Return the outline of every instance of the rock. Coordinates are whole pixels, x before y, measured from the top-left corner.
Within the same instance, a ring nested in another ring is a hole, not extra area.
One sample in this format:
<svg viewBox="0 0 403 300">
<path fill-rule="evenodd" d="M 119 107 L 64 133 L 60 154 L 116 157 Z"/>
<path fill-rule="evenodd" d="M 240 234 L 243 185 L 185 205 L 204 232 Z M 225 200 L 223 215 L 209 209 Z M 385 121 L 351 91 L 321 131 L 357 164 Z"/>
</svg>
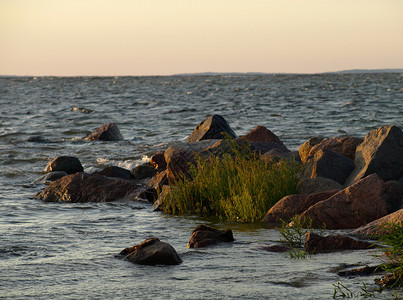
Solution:
<svg viewBox="0 0 403 300">
<path fill-rule="evenodd" d="M 33 184 L 35 184 L 42 183 L 47 184 L 54 181 L 59 179 L 67 175 L 69 175 L 64 171 L 54 171 L 46 174 L 34 181 Z"/>
<path fill-rule="evenodd" d="M 168 185 L 163 185 L 165 186 L 162 186 L 161 192 L 158 196 L 157 200 L 154 203 L 152 207 L 154 211 L 162 211 L 164 208 L 164 203 L 165 199 L 171 190 L 172 187 Z"/>
<path fill-rule="evenodd" d="M 308 154 L 308 157 L 313 155 L 320 150 L 327 149 L 325 150 L 330 150 L 343 155 L 353 160 L 354 160 L 357 146 L 363 142 L 363 138 L 351 137 L 335 137 L 330 139 L 326 138 L 323 139 L 317 144 L 312 147 Z"/>
<path fill-rule="evenodd" d="M 132 172 L 133 177 L 137 180 L 153 177 L 157 172 L 153 166 L 152 168 L 152 165 L 148 163 L 142 165 L 136 166 Z"/>
<path fill-rule="evenodd" d="M 134 246 L 130 248 L 126 248 L 121 251 L 120 255 L 123 255 L 125 259 L 131 262 L 136 264 L 147 265 L 177 265 L 182 263 L 182 260 L 179 256 L 175 249 L 170 245 L 166 243 L 162 242 L 157 238 L 152 238 L 146 240 L 140 244 Z"/>
<path fill-rule="evenodd" d="M 324 223 L 327 229 L 348 229 L 357 228 L 379 218 L 383 217 L 387 214 L 386 205 L 382 197 L 384 184 L 382 180 L 375 173 L 364 178 L 355 184 L 340 191 L 331 197 L 312 206 L 301 214 L 301 218 L 312 218 L 312 226 L 317 227 L 321 227 Z"/>
<path fill-rule="evenodd" d="M 120 178 L 128 180 L 132 180 L 134 178 L 133 177 L 130 171 L 126 169 L 120 167 L 114 166 L 109 166 L 111 167 L 107 167 L 103 170 L 95 173 L 97 174 L 109 177 L 113 177 Z"/>
<path fill-rule="evenodd" d="M 271 223 L 277 223 L 282 221 L 280 220 L 288 221 L 294 216 L 302 213 L 306 210 L 313 205 L 330 197 L 339 191 L 337 190 L 333 190 L 320 193 L 309 195 L 300 194 L 290 195 L 284 197 L 275 204 L 267 213 L 263 219 L 263 221 Z"/>
<path fill-rule="evenodd" d="M 70 156 L 56 156 L 50 160 L 44 170 L 45 174 L 46 173 L 57 171 L 64 171 L 68 174 L 73 174 L 79 172 L 83 172 L 83 167 L 80 162 L 78 158 Z"/>
<path fill-rule="evenodd" d="M 143 188 L 136 194 L 135 199 L 144 199 L 148 201 L 153 203 L 157 200 L 158 196 L 158 191 L 162 190 L 163 185 L 167 184 L 167 172 L 166 170 L 158 173 L 148 181 L 145 187 Z"/>
<path fill-rule="evenodd" d="M 375 274 L 376 273 L 382 272 L 382 267 L 380 266 L 367 266 L 363 267 L 354 269 L 339 271 L 337 274 L 340 276 L 350 276 L 348 277 L 355 276 L 370 276 Z"/>
<path fill-rule="evenodd" d="M 41 136 L 37 135 L 35 136 L 30 136 L 27 138 L 27 142 L 40 143 L 45 143 L 50 142 Z"/>
<path fill-rule="evenodd" d="M 34 198 L 52 202 L 104 202 L 113 201 L 125 198 L 129 198 L 135 191 L 138 187 L 134 181 L 117 178 L 108 177 L 97 174 L 76 173 L 74 174 L 65 176 L 51 184 L 43 190 L 34 196 Z"/>
<path fill-rule="evenodd" d="M 167 165 L 164 155 L 164 151 L 159 151 L 150 158 L 150 163 L 156 170 L 161 171 L 166 169 Z"/>
<path fill-rule="evenodd" d="M 310 152 L 312 148 L 313 147 L 321 142 L 324 138 L 322 137 L 313 137 L 299 147 L 299 153 L 302 163 L 305 163 L 309 156 L 310 156 Z"/>
<path fill-rule="evenodd" d="M 388 212 L 388 213 L 392 213 L 400 209 L 403 204 L 403 185 L 399 181 L 393 180 L 394 181 L 389 181 L 385 182 L 385 191 L 383 196 L 387 206 Z"/>
<path fill-rule="evenodd" d="M 233 130 L 230 127 L 226 120 L 222 116 L 214 114 L 206 119 L 197 126 L 189 137 L 187 141 L 189 143 L 209 139 L 223 139 L 228 137 L 233 138 L 237 137 Z"/>
<path fill-rule="evenodd" d="M 187 248 L 198 248 L 216 244 L 224 242 L 233 242 L 234 240 L 232 230 L 226 229 L 228 230 L 223 231 L 212 228 L 206 225 L 200 225 L 194 229 L 192 234 L 187 244 Z"/>
<path fill-rule="evenodd" d="M 118 141 L 123 140 L 123 138 L 118 127 L 115 123 L 108 123 L 98 128 L 94 131 L 83 138 L 85 140 L 90 140 L 109 141 Z"/>
<path fill-rule="evenodd" d="M 354 230 L 353 234 L 361 237 L 368 238 L 373 238 L 388 233 L 388 229 L 384 227 L 389 224 L 394 224 L 399 226 L 403 226 L 403 209 L 402 209 L 371 222 Z"/>
<path fill-rule="evenodd" d="M 366 135 L 364 142 L 359 145 L 356 150 L 356 154 L 354 162 L 355 166 L 354 170 L 347 180 L 345 185 L 350 185 L 355 183 L 361 179 L 373 173 L 377 173 L 383 181 L 396 180 L 403 176 L 403 133 L 401 129 L 393 125 L 388 125 L 372 131 Z"/>
<path fill-rule="evenodd" d="M 290 249 L 292 248 L 286 245 L 272 245 L 270 246 L 264 247 L 261 249 L 270 252 L 282 253 L 285 252 L 292 250 Z"/>
<path fill-rule="evenodd" d="M 373 245 L 369 242 L 356 240 L 352 238 L 346 236 L 338 235 L 332 235 L 325 237 L 311 232 L 307 232 L 305 236 L 304 247 L 305 251 L 309 253 L 319 253 L 335 251 L 352 250 L 370 249 Z"/>
<path fill-rule="evenodd" d="M 354 169 L 354 164 L 352 160 L 340 154 L 330 150 L 323 149 L 317 151 L 314 156 L 309 157 L 307 161 L 305 162 L 302 173 L 302 178 L 309 178 L 322 177 L 331 179 L 343 185 L 345 181 Z"/>
<path fill-rule="evenodd" d="M 285 147 L 281 140 L 272 132 L 265 127 L 261 126 L 256 126 L 256 127 L 244 136 L 243 136 L 238 139 L 243 140 L 245 140 L 251 143 L 253 142 L 274 143 L 278 144 Z"/>
<path fill-rule="evenodd" d="M 343 189 L 343 186 L 337 182 L 333 180 L 326 178 L 321 177 L 317 177 L 315 178 L 304 178 L 299 181 L 297 185 L 297 192 L 300 194 L 313 194 L 321 192 L 323 192 L 336 189 L 339 190 Z"/>
<path fill-rule="evenodd" d="M 187 175 L 191 164 L 194 164 L 196 156 L 206 149 L 210 147 L 215 144 L 218 140 L 206 140 L 198 142 L 190 143 L 180 143 L 180 142 L 168 144 L 168 148 L 164 153 L 165 160 L 167 164 L 167 174 L 168 180 L 174 180 L 180 177 L 180 176 Z"/>
<path fill-rule="evenodd" d="M 284 145 L 278 143 L 260 142 L 251 142 L 250 144 L 251 150 L 261 154 L 265 154 L 269 152 L 273 155 L 279 154 L 282 155 L 290 155 L 290 150 L 285 147 Z"/>
<path fill-rule="evenodd" d="M 296 160 L 293 158 L 292 153 L 287 149 L 286 151 L 282 149 L 278 148 L 274 148 L 266 152 L 264 152 L 261 156 L 261 158 L 264 160 L 278 160 L 284 158 L 288 158 Z"/>
</svg>

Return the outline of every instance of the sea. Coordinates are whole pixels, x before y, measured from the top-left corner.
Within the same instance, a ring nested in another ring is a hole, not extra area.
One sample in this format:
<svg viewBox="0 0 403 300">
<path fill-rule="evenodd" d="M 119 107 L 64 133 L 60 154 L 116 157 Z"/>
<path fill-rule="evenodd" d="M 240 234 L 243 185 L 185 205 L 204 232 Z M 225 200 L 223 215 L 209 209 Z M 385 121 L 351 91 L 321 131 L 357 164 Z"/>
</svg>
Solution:
<svg viewBox="0 0 403 300">
<path fill-rule="evenodd" d="M 59 155 L 77 156 L 88 173 L 110 166 L 119 166 L 131 170 L 147 161 L 151 155 L 166 148 L 169 142 L 185 141 L 199 123 L 212 114 L 222 115 L 238 135 L 244 135 L 258 125 L 264 126 L 276 134 L 290 150 L 295 150 L 312 136 L 361 136 L 388 123 L 403 128 L 403 73 L 365 73 L 360 74 L 264 75 L 231 75 L 128 77 L 0 77 L 0 299 L 331 299 L 344 293 L 364 300 L 365 291 L 375 291 L 374 276 L 366 277 L 343 278 L 337 275 L 339 269 L 378 264 L 379 249 L 310 255 L 304 259 L 292 259 L 285 253 L 268 252 L 263 248 L 282 242 L 278 228 L 259 223 L 251 224 L 235 223 L 209 217 L 189 215 L 173 216 L 152 210 L 151 204 L 139 201 L 119 201 L 107 203 L 51 203 L 33 199 L 34 195 L 46 186 L 35 181 L 42 176 L 48 160 Z M 175 248 L 184 262 L 177 266 L 140 266 L 116 257 L 122 249 L 139 243 L 150 237 L 157 237 Z M 187 249 L 186 245 L 194 227 L 204 223 L 219 229 L 233 229 L 235 242 L 206 248 Z M 125 140 L 117 142 L 83 141 L 82 137 L 108 122 L 116 122 Z M 373 294 L 373 299 L 392 299 L 394 291 Z"/>
</svg>

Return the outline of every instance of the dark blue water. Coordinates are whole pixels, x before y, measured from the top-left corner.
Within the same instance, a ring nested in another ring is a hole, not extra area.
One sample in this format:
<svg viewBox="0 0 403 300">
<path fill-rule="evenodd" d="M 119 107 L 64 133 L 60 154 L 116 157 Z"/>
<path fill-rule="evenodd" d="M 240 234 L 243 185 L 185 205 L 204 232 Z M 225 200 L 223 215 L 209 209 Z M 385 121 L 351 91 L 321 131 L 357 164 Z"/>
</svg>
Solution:
<svg viewBox="0 0 403 300">
<path fill-rule="evenodd" d="M 371 130 L 387 124 L 403 127 L 403 76 L 399 74 L 329 74 L 324 75 L 204 76 L 140 77 L 78 77 L 70 78 L 48 77 L 0 77 L 0 298 L 69 299 L 137 298 L 232 299 L 328 299 L 332 297 L 334 285 L 340 279 L 355 291 L 359 291 L 363 281 L 373 287 L 372 278 L 341 279 L 333 270 L 343 264 L 373 264 L 376 250 L 315 255 L 303 260 L 293 260 L 280 253 L 266 253 L 260 247 L 279 242 L 279 231 L 260 225 L 230 224 L 198 217 L 173 217 L 152 211 L 149 204 L 134 202 L 71 204 L 48 203 L 31 199 L 35 193 L 43 189 L 44 185 L 30 185 L 41 175 L 48 160 L 57 155 L 76 155 L 89 173 L 113 164 L 131 169 L 172 141 L 185 140 L 199 122 L 214 113 L 223 115 L 237 134 L 242 136 L 257 125 L 265 126 L 278 135 L 289 148 L 294 150 L 311 136 L 353 135 L 362 137 Z M 139 266 L 114 258 L 122 249 L 154 236 L 173 245 L 185 262 L 180 266 L 160 267 Z M 234 244 L 199 250 L 186 250 L 186 244 L 194 227 L 205 222 L 219 228 L 232 227 L 236 240 Z M 87 142 L 80 138 L 108 121 L 117 123 L 125 140 L 120 142 Z M 27 142 L 29 136 L 40 135 L 46 141 L 41 143 Z M 377 298 L 384 299 L 389 294 L 377 294 Z"/>
</svg>

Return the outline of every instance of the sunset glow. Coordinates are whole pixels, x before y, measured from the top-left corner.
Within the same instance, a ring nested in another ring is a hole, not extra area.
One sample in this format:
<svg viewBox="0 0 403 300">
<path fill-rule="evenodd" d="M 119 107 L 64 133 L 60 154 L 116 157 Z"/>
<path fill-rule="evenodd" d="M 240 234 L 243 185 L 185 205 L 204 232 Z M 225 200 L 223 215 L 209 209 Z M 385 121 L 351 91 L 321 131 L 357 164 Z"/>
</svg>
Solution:
<svg viewBox="0 0 403 300">
<path fill-rule="evenodd" d="M 180 73 L 207 72 L 280 72 L 309 73 L 361 68 L 403 68 L 403 1 L 397 0 L 304 0 L 256 0 L 248 1 L 234 0 L 206 1 L 152 0 L 147 1 L 135 0 L 36 0 L 1 0 L 0 5 L 0 75 L 166 75 Z"/>
</svg>

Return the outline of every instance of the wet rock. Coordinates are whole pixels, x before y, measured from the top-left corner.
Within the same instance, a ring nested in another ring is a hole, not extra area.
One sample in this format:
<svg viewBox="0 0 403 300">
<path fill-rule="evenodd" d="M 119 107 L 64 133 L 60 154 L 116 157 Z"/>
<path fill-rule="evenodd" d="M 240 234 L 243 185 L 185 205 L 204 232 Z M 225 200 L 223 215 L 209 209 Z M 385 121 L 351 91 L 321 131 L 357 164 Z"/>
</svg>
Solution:
<svg viewBox="0 0 403 300">
<path fill-rule="evenodd" d="M 83 172 L 83 167 L 80 162 L 78 158 L 71 156 L 56 156 L 50 160 L 44 170 L 45 174 L 46 173 L 57 171 L 64 171 L 68 174 L 73 174 L 79 172 Z"/>
<path fill-rule="evenodd" d="M 108 177 L 97 174 L 76 173 L 74 174 L 65 176 L 60 179 L 55 181 L 43 190 L 34 196 L 34 198 L 52 202 L 105 202 L 118 200 L 128 197 L 129 199 L 138 187 L 134 181 L 117 178 Z"/>
<path fill-rule="evenodd" d="M 41 136 L 37 135 L 33 136 L 29 136 L 27 139 L 27 142 L 38 143 L 45 143 L 49 142 L 49 141 Z"/>
<path fill-rule="evenodd" d="M 338 235 L 331 235 L 324 237 L 320 235 L 311 232 L 307 232 L 305 236 L 304 247 L 305 251 L 309 253 L 319 253 L 335 251 L 351 250 L 355 250 L 368 249 L 372 247 L 371 243 L 364 241 L 360 241 L 346 236 Z"/>
<path fill-rule="evenodd" d="M 164 208 L 164 203 L 165 199 L 170 192 L 172 188 L 172 187 L 168 185 L 164 185 L 161 190 L 161 192 L 158 196 L 157 200 L 154 202 L 152 207 L 154 211 L 162 211 Z"/>
<path fill-rule="evenodd" d="M 373 238 L 388 233 L 388 227 L 384 227 L 389 224 L 393 224 L 403 226 L 403 209 L 402 209 L 371 222 L 354 230 L 353 234 L 361 237 L 368 238 Z"/>
<path fill-rule="evenodd" d="M 338 192 L 338 190 L 334 190 L 310 195 L 301 194 L 289 195 L 284 197 L 273 206 L 267 213 L 263 219 L 263 221 L 271 223 L 277 223 L 282 221 L 280 220 L 288 221 L 294 216 L 302 213 L 310 207 L 315 204 L 328 198 L 332 196 Z"/>
<path fill-rule="evenodd" d="M 316 177 L 314 178 L 304 178 L 299 181 L 297 185 L 297 192 L 300 194 L 313 194 L 321 192 L 323 192 L 331 190 L 339 190 L 343 189 L 343 186 L 339 183 L 333 180 L 326 178 L 320 177 Z"/>
<path fill-rule="evenodd" d="M 291 247 L 290 247 L 286 245 L 273 245 L 265 247 L 264 247 L 261 249 L 270 252 L 281 253 L 286 252 L 291 250 Z"/>
<path fill-rule="evenodd" d="M 308 157 L 313 155 L 320 150 L 327 149 L 325 150 L 330 150 L 343 155 L 353 160 L 354 160 L 357 146 L 363 142 L 363 138 L 351 137 L 335 137 L 330 139 L 326 138 L 322 139 L 318 144 L 312 146 L 308 154 L 307 153 Z"/>
<path fill-rule="evenodd" d="M 145 187 L 139 190 L 140 191 L 136 194 L 135 199 L 143 199 L 153 203 L 157 200 L 158 196 L 158 191 L 162 189 L 163 185 L 169 184 L 168 183 L 167 176 L 167 172 L 166 170 L 158 173 L 148 181 Z"/>
<path fill-rule="evenodd" d="M 108 123 L 98 128 L 94 131 L 83 138 L 85 140 L 90 140 L 109 141 L 118 141 L 123 140 L 123 138 L 118 127 L 115 123 Z"/>
<path fill-rule="evenodd" d="M 142 165 L 136 166 L 132 172 L 133 177 L 137 180 L 153 177 L 157 172 L 155 169 L 151 164 L 147 163 Z"/>
<path fill-rule="evenodd" d="M 164 151 L 159 151 L 150 158 L 150 163 L 157 171 L 161 171 L 166 169 L 167 165 L 164 155 Z"/>
<path fill-rule="evenodd" d="M 130 171 L 126 169 L 120 167 L 114 166 L 109 166 L 111 167 L 107 167 L 103 170 L 95 173 L 97 174 L 109 177 L 122 178 L 122 179 L 131 180 L 133 179 L 133 177 Z"/>
<path fill-rule="evenodd" d="M 181 259 L 176 251 L 172 246 L 167 243 L 162 242 L 157 238 L 152 238 L 146 240 L 140 244 L 134 246 L 130 248 L 126 248 L 121 251 L 120 255 L 123 255 L 125 259 L 131 262 L 136 264 L 147 265 L 177 265 L 182 263 L 182 259 Z"/>
<path fill-rule="evenodd" d="M 228 137 L 233 138 L 237 137 L 234 131 L 230 127 L 226 120 L 222 116 L 215 114 L 206 119 L 197 126 L 189 137 L 187 142 L 189 143 L 203 140 L 212 139 L 223 139 Z"/>
<path fill-rule="evenodd" d="M 343 185 L 345 181 L 354 169 L 354 165 L 353 161 L 345 156 L 335 152 L 325 149 L 321 149 L 316 152 L 314 156 L 309 157 L 304 165 L 302 173 L 302 178 L 312 178 L 319 177 L 328 178 L 333 180 Z"/>
<path fill-rule="evenodd" d="M 403 176 L 403 133 L 401 129 L 393 125 L 388 125 L 372 131 L 366 135 L 364 142 L 359 145 L 356 150 L 356 154 L 354 162 L 355 166 L 354 170 L 347 180 L 345 185 L 350 185 L 375 172 L 383 181 L 396 180 Z"/>
<path fill-rule="evenodd" d="M 384 189 L 384 183 L 375 173 L 364 178 L 355 184 L 340 191 L 331 197 L 312 206 L 301 214 L 301 218 L 312 218 L 312 226 L 317 227 L 321 227 L 324 223 L 327 229 L 348 229 L 357 228 L 379 218 L 383 217 L 387 214 L 386 205 L 382 197 Z"/>
<path fill-rule="evenodd" d="M 340 276 L 346 276 L 350 277 L 357 276 L 370 276 L 382 271 L 382 268 L 379 266 L 367 266 L 359 268 L 358 268 L 340 271 L 337 274 Z"/>
<path fill-rule="evenodd" d="M 213 245 L 224 242 L 233 242 L 234 240 L 232 230 L 228 229 L 224 231 L 215 229 L 210 227 L 206 225 L 200 225 L 194 229 L 192 234 L 187 244 L 187 248 L 196 248 L 205 247 L 211 245 Z"/>
<path fill-rule="evenodd" d="M 388 212 L 388 213 L 392 213 L 400 209 L 403 204 L 403 185 L 399 181 L 393 180 L 394 181 L 389 181 L 385 182 L 385 191 L 383 196 L 387 206 Z"/>
<path fill-rule="evenodd" d="M 59 179 L 67 175 L 69 175 L 64 171 L 54 171 L 46 174 L 34 181 L 33 184 L 37 184 L 42 183 L 47 184 L 54 181 Z"/>
<path fill-rule="evenodd" d="M 377 284 L 382 288 L 390 288 L 397 287 L 402 280 L 402 278 L 397 276 L 394 274 L 387 274 L 378 279 L 375 279 L 375 283 Z"/>
<path fill-rule="evenodd" d="M 324 138 L 322 137 L 313 137 L 311 138 L 300 146 L 299 149 L 299 153 L 302 163 L 305 163 L 310 155 L 310 152 L 313 147 L 321 142 Z"/>
</svg>

